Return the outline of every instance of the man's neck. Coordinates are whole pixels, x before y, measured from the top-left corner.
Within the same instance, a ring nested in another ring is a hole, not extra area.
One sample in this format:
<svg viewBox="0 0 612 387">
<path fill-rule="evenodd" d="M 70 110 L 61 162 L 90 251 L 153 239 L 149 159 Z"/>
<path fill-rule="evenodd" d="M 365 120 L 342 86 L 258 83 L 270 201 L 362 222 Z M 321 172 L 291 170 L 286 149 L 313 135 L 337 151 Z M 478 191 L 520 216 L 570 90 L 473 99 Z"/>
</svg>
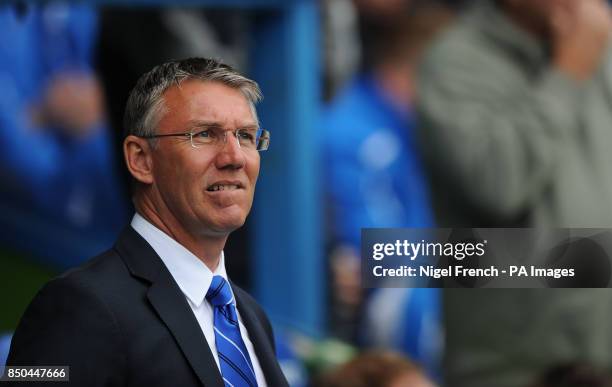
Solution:
<svg viewBox="0 0 612 387">
<path fill-rule="evenodd" d="M 173 239 L 188 250 L 204 263 L 213 273 L 216 270 L 219 264 L 222 251 L 227 240 L 228 235 L 211 236 L 207 235 L 194 235 L 186 232 L 184 227 L 173 216 L 163 216 L 151 206 L 146 203 L 135 204 L 136 210 L 143 218 Z"/>
</svg>

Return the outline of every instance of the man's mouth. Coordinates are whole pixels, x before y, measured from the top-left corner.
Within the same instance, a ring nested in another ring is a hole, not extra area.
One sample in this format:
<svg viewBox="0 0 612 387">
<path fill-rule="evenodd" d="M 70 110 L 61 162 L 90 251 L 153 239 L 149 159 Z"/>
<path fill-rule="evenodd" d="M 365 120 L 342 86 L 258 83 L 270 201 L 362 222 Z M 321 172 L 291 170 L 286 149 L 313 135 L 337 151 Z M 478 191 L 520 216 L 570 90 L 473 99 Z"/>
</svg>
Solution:
<svg viewBox="0 0 612 387">
<path fill-rule="evenodd" d="M 217 184 L 210 185 L 207 189 L 207 191 L 211 192 L 222 191 L 231 191 L 239 189 L 243 188 L 241 187 L 243 186 L 239 183 L 215 183 Z"/>
</svg>

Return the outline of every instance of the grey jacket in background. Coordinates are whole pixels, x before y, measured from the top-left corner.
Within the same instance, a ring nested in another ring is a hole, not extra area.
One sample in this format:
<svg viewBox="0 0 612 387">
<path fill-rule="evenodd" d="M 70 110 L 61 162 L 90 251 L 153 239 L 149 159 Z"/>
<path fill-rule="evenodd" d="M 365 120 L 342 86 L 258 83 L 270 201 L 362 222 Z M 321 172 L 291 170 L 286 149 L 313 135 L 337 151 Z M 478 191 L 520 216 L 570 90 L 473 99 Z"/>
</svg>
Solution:
<svg viewBox="0 0 612 387">
<path fill-rule="evenodd" d="M 587 83 L 580 85 L 550 66 L 545 46 L 514 25 L 489 2 L 480 0 L 457 24 L 436 42 L 426 57 L 420 72 L 418 108 L 422 124 L 420 132 L 426 160 L 433 174 L 432 182 L 438 219 L 442 226 L 481 226 L 510 225 L 581 227 L 606 227 L 612 224 L 612 55 L 608 55 L 598 74 Z"/>
<path fill-rule="evenodd" d="M 612 220 L 612 57 L 608 55 L 594 79 L 580 85 L 551 66 L 546 47 L 511 23 L 491 2 L 479 1 L 433 45 L 425 58 L 420 75 L 418 108 L 421 122 L 420 134 L 430 175 L 438 224 L 443 227 L 493 227 L 497 226 L 564 227 L 610 227 Z M 445 291 L 445 324 L 447 332 L 446 385 L 454 387 L 523 387 L 550 365 L 574 360 L 609 366 L 612 362 L 612 291 L 581 289 L 455 289 Z"/>
</svg>

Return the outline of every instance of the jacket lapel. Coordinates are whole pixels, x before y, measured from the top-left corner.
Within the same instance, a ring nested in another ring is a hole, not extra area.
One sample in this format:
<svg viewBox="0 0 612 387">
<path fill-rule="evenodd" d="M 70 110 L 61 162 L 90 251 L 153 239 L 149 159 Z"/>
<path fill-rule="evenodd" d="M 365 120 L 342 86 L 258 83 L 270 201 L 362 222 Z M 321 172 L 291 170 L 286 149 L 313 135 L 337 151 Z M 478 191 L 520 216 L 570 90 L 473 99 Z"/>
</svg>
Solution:
<svg viewBox="0 0 612 387">
<path fill-rule="evenodd" d="M 147 296 L 151 304 L 172 334 L 189 363 L 204 386 L 209 387 L 225 387 L 209 346 L 197 321 L 182 292 L 161 260 L 147 242 L 131 227 L 127 227 L 121 234 L 115 247 L 133 275 L 146 280 L 151 283 Z"/>
<path fill-rule="evenodd" d="M 162 278 L 167 276 L 162 274 L 150 288 L 148 294 L 149 300 L 176 340 L 185 356 L 203 384 L 207 387 L 223 387 L 224 385 L 209 346 L 193 313 L 180 290 L 172 278 Z"/>
<path fill-rule="evenodd" d="M 267 385 L 277 387 L 288 386 L 287 382 L 281 370 L 269 337 L 266 333 L 254 310 L 249 301 L 242 294 L 242 290 L 232 286 L 237 303 L 237 306 L 250 338 L 254 346 L 255 351 L 261 367 L 266 379 Z"/>
</svg>

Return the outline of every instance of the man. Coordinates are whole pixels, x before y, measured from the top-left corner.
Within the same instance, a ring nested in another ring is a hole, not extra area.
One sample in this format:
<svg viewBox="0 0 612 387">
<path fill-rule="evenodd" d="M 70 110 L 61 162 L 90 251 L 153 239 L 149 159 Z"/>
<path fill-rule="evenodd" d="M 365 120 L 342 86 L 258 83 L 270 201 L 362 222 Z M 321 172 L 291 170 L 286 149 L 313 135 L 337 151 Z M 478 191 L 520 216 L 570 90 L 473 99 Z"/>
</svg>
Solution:
<svg viewBox="0 0 612 387">
<path fill-rule="evenodd" d="M 361 33 L 365 54 L 361 70 L 338 94 L 323 111 L 321 126 L 325 131 L 324 152 L 326 159 L 325 188 L 330 217 L 330 234 L 333 244 L 330 260 L 333 287 L 332 330 L 335 335 L 376 347 L 382 346 L 404 351 L 421 364 L 432 374 L 440 375 L 438 340 L 431 340 L 429 332 L 439 332 L 430 326 L 440 321 L 436 318 L 439 314 L 437 298 L 440 293 L 437 289 L 381 289 L 362 293 L 360 277 L 360 259 L 359 252 L 361 229 L 369 227 L 433 227 L 434 223 L 422 162 L 414 134 L 416 123 L 413 110 L 414 95 L 418 92 L 414 83 L 417 65 L 425 47 L 452 19 L 452 13 L 444 6 L 427 4 L 411 6 L 395 4 L 398 8 L 378 16 L 368 13 L 375 4 L 367 3 L 359 11 L 364 29 Z M 412 324 L 408 330 L 401 322 L 404 309 L 418 310 L 418 317 L 411 321 L 427 321 L 427 330 L 419 324 Z M 418 299 L 432 300 L 416 308 L 403 307 Z M 391 6 L 385 2 L 377 6 Z M 380 309 L 391 312 L 383 314 Z"/>
<path fill-rule="evenodd" d="M 612 223 L 612 129 L 612 66 L 609 45 L 611 22 L 607 3 L 603 0 L 482 0 L 476 2 L 453 28 L 436 41 L 424 61 L 420 78 L 419 110 L 421 114 L 423 146 L 431 173 L 435 212 L 442 227 L 609 227 Z M 606 290 L 572 289 L 490 289 L 474 290 L 450 289 L 445 291 L 446 363 L 446 382 L 454 387 L 515 386 L 525 385 L 543 370 L 559 362 L 578 361 L 608 366 L 612 360 L 612 293 Z"/>
<path fill-rule="evenodd" d="M 612 223 L 612 176 L 608 173 L 612 155 L 608 150 L 612 140 L 609 124 L 612 117 L 612 68 L 608 46 L 611 25 L 609 8 L 605 0 L 507 0 L 501 1 L 479 0 L 456 26 L 435 43 L 422 66 L 418 107 L 423 121 L 421 133 L 428 163 L 433 174 L 434 205 L 437 217 L 443 226 L 500 226 L 517 225 L 587 227 L 607 226 Z"/>
<path fill-rule="evenodd" d="M 162 64 L 141 77 L 128 99 L 125 117 L 124 157 L 134 181 L 133 201 L 137 212 L 128 228 L 123 231 L 114 247 L 95 259 L 47 284 L 36 297 L 24 315 L 14 337 L 8 365 L 70 365 L 70 383 L 80 386 L 287 386 L 276 359 L 271 327 L 263 311 L 247 293 L 227 281 L 223 251 L 229 233 L 242 226 L 251 207 L 260 163 L 259 150 L 267 149 L 270 134 L 260 129 L 254 105 L 261 98 L 257 84 L 214 60 L 195 58 Z"/>
<path fill-rule="evenodd" d="M 3 3 L 0 7 L 0 24 L 6 27 L 0 35 L 0 130 L 0 174 L 2 182 L 0 189 L 0 222 L 3 244 L 13 250 L 43 258 L 45 264 L 64 269 L 82 263 L 84 259 L 103 250 L 115 240 L 118 230 L 126 222 L 128 213 L 117 174 L 111 137 L 104 110 L 104 92 L 93 69 L 93 50 L 96 43 L 97 13 L 94 7 L 84 4 L 55 2 L 34 4 Z M 60 231 L 67 237 L 54 239 L 50 230 Z M 24 226 L 23 218 L 33 219 Z"/>
</svg>

